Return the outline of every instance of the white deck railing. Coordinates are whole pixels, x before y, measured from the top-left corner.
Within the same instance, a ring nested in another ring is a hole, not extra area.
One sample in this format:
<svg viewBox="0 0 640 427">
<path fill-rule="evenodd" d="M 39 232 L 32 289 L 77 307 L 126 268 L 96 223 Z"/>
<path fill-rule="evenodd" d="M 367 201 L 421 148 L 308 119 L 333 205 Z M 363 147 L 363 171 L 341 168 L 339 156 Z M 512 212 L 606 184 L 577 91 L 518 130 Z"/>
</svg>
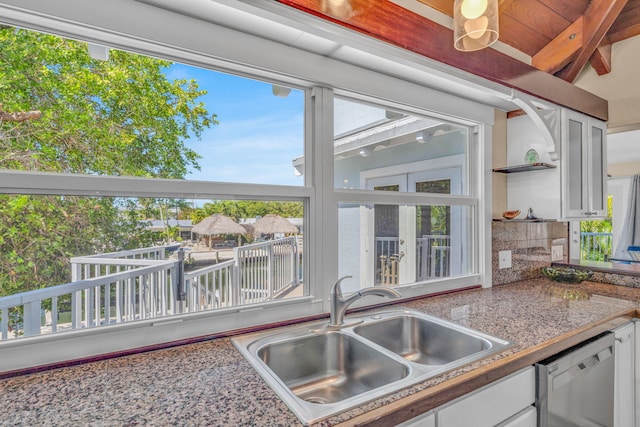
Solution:
<svg viewBox="0 0 640 427">
<path fill-rule="evenodd" d="M 39 335 L 44 332 L 53 333 L 63 330 L 70 330 L 165 316 L 175 311 L 175 294 L 172 284 L 177 282 L 178 262 L 146 261 L 147 265 L 128 270 L 73 282 L 62 285 L 45 288 L 0 298 L 0 335 L 2 340 L 9 339 L 9 327 L 10 311 L 18 312 L 22 311 L 22 328 L 18 328 L 17 334 L 27 336 Z M 70 320 L 61 327 L 58 322 L 58 314 L 62 312 L 71 312 Z M 42 325 L 43 310 L 46 306 L 51 315 L 51 324 Z"/>
<path fill-rule="evenodd" d="M 450 276 L 450 236 L 446 235 L 424 235 L 416 239 L 416 280 L 419 281 Z M 399 271 L 398 265 L 404 255 L 400 251 L 399 237 L 376 237 L 376 265 L 380 268 L 379 277 L 379 283 L 386 284 L 397 284 Z"/>
<path fill-rule="evenodd" d="M 450 274 L 450 236 L 446 235 L 424 235 L 417 239 L 417 280 L 424 280 L 442 277 L 448 277 Z"/>
<path fill-rule="evenodd" d="M 299 283 L 298 269 L 300 264 L 297 241 L 295 236 L 277 240 L 242 246 L 234 249 L 234 257 L 237 269 L 240 294 L 240 302 L 244 304 L 273 300 Z"/>
<path fill-rule="evenodd" d="M 223 262 L 184 274 L 184 281 L 186 289 L 187 300 L 186 309 L 191 312 L 208 310 L 233 306 L 238 304 L 237 299 L 234 295 L 234 288 L 231 283 L 237 283 L 235 276 L 235 259 Z"/>
<path fill-rule="evenodd" d="M 165 259 L 165 247 L 159 247 L 72 258 L 72 282 L 0 298 L 0 341 L 21 336 L 31 336 L 167 316 L 187 312 L 194 312 L 268 301 L 279 298 L 288 290 L 300 284 L 300 257 L 296 237 L 234 248 L 234 259 L 187 273 L 183 272 L 182 261 Z M 67 316 L 67 320 L 59 321 L 59 315 Z"/>
</svg>

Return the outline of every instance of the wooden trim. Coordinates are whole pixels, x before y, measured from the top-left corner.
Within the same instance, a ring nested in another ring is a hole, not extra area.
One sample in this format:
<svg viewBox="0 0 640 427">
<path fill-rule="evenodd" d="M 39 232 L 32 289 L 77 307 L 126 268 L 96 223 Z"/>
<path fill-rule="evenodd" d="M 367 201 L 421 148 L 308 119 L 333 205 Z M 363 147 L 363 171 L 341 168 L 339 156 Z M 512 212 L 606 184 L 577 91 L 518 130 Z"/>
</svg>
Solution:
<svg viewBox="0 0 640 427">
<path fill-rule="evenodd" d="M 472 52 L 459 52 L 453 48 L 453 34 L 451 30 L 386 0 L 350 0 L 347 9 L 336 10 L 327 6 L 329 2 L 320 2 L 316 0 L 276 0 L 281 3 L 331 22 L 476 75 L 526 93 L 606 121 L 608 117 L 608 104 L 606 100 L 556 77 L 490 48 Z"/>
<path fill-rule="evenodd" d="M 516 110 L 514 110 L 507 112 L 507 119 L 509 119 L 526 115 L 527 114 L 524 110 L 520 109 Z"/>
</svg>

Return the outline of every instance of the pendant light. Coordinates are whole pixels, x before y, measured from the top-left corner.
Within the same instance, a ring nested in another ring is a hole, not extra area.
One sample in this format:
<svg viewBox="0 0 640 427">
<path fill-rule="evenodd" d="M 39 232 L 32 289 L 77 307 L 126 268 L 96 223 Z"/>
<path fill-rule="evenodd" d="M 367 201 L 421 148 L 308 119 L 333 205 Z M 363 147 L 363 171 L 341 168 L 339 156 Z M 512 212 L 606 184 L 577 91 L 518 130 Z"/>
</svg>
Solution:
<svg viewBox="0 0 640 427">
<path fill-rule="evenodd" d="M 455 0 L 454 7 L 454 46 L 457 50 L 464 51 L 473 51 L 482 49 L 489 46 L 498 40 L 499 33 L 498 28 L 498 0 Z"/>
</svg>

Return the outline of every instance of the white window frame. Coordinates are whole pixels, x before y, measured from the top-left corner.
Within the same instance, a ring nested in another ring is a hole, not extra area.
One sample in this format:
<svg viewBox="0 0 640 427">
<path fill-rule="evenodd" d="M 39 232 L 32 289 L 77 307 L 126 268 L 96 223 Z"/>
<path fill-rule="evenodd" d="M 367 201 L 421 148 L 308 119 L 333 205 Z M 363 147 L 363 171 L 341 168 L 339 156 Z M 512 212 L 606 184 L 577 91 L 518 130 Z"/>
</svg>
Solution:
<svg viewBox="0 0 640 427">
<path fill-rule="evenodd" d="M 398 287 L 404 297 L 415 297 L 470 287 L 480 284 L 487 287 L 487 266 L 482 254 L 482 247 L 486 245 L 486 236 L 479 234 L 482 227 L 478 226 L 486 220 L 483 214 L 486 202 L 478 197 L 482 194 L 483 168 L 486 136 L 484 124 L 465 120 L 456 120 L 452 117 L 413 108 L 394 102 L 384 101 L 361 95 L 356 95 L 340 92 L 340 97 L 359 100 L 365 103 L 376 105 L 381 108 L 386 108 L 439 119 L 460 126 L 468 127 L 467 152 L 464 156 L 470 160 L 463 160 L 467 166 L 466 178 L 462 184 L 464 194 L 438 195 L 423 193 L 408 193 L 383 191 L 342 189 L 338 188 L 334 190 L 337 203 L 370 205 L 379 204 L 405 205 L 410 206 L 423 205 L 466 206 L 470 208 L 471 222 L 469 231 L 471 260 L 468 260 L 468 268 L 471 273 L 449 278 L 443 278 L 432 281 L 402 285 Z M 432 166 L 432 160 L 390 166 L 361 172 L 360 188 L 365 188 L 367 178 L 375 176 L 381 177 L 381 184 L 385 175 L 390 179 L 389 183 L 396 183 L 392 175 L 400 173 L 412 173 L 421 172 L 420 168 Z M 440 167 L 454 167 L 460 165 L 460 158 L 456 156 L 449 156 L 444 163 L 440 163 Z M 366 305 L 366 301 L 357 301 L 353 306 Z M 368 214 L 361 212 L 361 217 Z M 361 254 L 361 265 L 364 260 Z"/>
<path fill-rule="evenodd" d="M 333 189 L 333 93 L 343 91 L 351 96 L 374 100 L 409 111 L 450 120 L 455 117 L 457 123 L 473 127 L 478 125 L 478 144 L 469 144 L 477 161 L 470 165 L 469 175 L 478 178 L 470 187 L 470 196 L 403 194 L 385 194 L 385 203 L 410 204 L 453 204 L 473 207 L 477 221 L 473 235 L 477 236 L 478 273 L 458 282 L 457 286 L 490 285 L 490 238 L 491 198 L 491 138 L 494 115 L 492 107 L 430 88 L 429 70 L 414 66 L 415 77 L 410 81 L 367 67 L 361 67 L 333 58 L 253 35 L 249 26 L 242 31 L 226 28 L 202 20 L 156 8 L 137 1 L 67 0 L 63 3 L 36 0 L 2 0 L 0 4 L 0 22 L 188 64 L 288 85 L 312 88 L 309 95 L 313 100 L 305 114 L 313 124 L 305 129 L 305 173 L 309 180 L 304 187 L 268 186 L 190 181 L 155 180 L 147 182 L 138 178 L 55 175 L 24 172 L 0 171 L 0 191 L 4 193 L 57 194 L 64 190 L 65 194 L 118 196 L 196 198 L 222 197 L 305 201 L 305 257 L 309 297 L 257 307 L 238 307 L 225 312 L 200 313 L 159 321 L 144 321 L 104 328 L 16 340 L 0 345 L 0 359 L 17 361 L 8 370 L 87 357 L 269 323 L 287 318 L 302 317 L 329 311 L 328 299 L 330 286 L 337 278 L 338 202 L 381 203 L 379 196 L 370 192 Z M 382 65 L 388 45 L 367 40 L 368 54 L 380 56 Z M 424 288 L 409 287 L 402 292 L 405 297 L 424 295 Z M 125 16 L 147 16 L 143 19 L 122 19 Z"/>
</svg>

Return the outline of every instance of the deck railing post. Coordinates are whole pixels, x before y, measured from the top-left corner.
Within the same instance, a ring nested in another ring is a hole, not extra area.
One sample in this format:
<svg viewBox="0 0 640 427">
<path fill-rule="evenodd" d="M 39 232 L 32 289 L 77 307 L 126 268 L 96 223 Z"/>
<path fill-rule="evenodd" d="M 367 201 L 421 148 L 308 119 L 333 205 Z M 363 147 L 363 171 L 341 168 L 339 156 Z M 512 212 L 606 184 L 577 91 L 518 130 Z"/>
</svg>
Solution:
<svg viewBox="0 0 640 427">
<path fill-rule="evenodd" d="M 72 329 L 77 329 L 80 327 L 82 319 L 81 317 L 82 309 L 82 291 L 77 291 L 72 294 L 71 315 Z M 81 264 L 76 262 L 72 262 L 72 282 L 75 282 L 81 280 L 81 276 L 82 268 Z"/>
<path fill-rule="evenodd" d="M 274 290 L 274 276 L 275 272 L 274 265 L 274 245 L 268 245 L 267 248 L 267 285 L 269 300 L 273 300 Z"/>
<path fill-rule="evenodd" d="M 24 311 L 23 316 L 24 332 L 24 336 L 32 336 L 39 335 L 41 331 L 41 301 L 34 301 L 32 302 L 26 303 L 23 305 Z"/>
<path fill-rule="evenodd" d="M 240 272 L 240 264 L 241 260 L 238 248 L 234 248 L 234 265 L 230 269 L 230 278 L 228 279 L 227 286 L 230 286 L 231 290 L 231 306 L 235 306 L 240 305 L 241 299 L 241 292 L 242 280 Z"/>
<path fill-rule="evenodd" d="M 171 283 L 173 290 L 173 303 L 175 314 L 180 314 L 185 312 L 186 295 L 184 289 L 181 283 L 180 276 L 179 268 L 175 267 L 170 269 Z"/>
<path fill-rule="evenodd" d="M 9 324 L 8 320 L 9 314 L 9 310 L 7 309 L 0 309 L 0 339 L 3 340 L 7 340 L 8 338 L 8 330 Z"/>
</svg>

